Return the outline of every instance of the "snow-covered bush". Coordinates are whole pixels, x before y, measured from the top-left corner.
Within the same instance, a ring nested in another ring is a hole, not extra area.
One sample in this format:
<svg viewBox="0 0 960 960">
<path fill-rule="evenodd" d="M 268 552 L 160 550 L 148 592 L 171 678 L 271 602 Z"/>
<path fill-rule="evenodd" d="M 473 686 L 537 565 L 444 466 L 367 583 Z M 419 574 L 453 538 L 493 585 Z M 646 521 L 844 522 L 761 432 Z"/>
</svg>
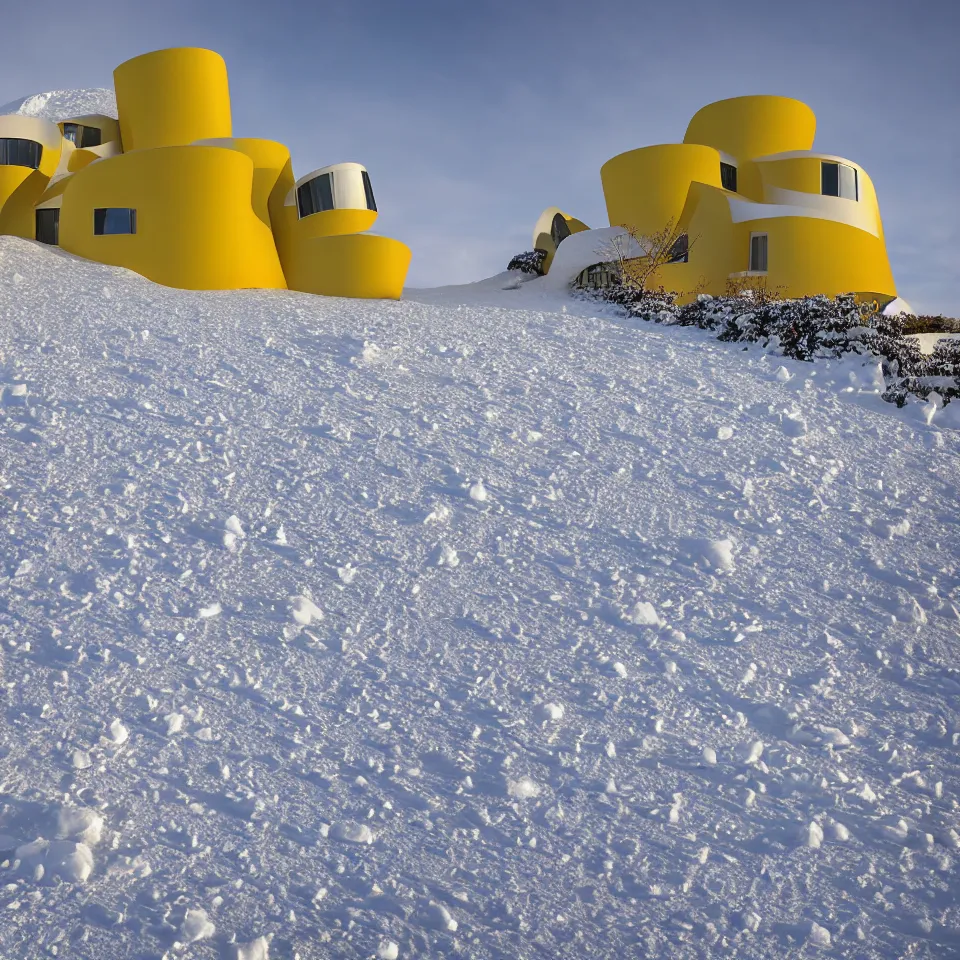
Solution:
<svg viewBox="0 0 960 960">
<path fill-rule="evenodd" d="M 701 294 L 692 302 L 680 306 L 673 295 L 662 292 L 639 295 L 623 286 L 616 286 L 597 295 L 620 305 L 640 319 L 661 323 L 697 327 L 714 332 L 719 340 L 735 342 L 757 342 L 791 359 L 810 361 L 852 354 L 880 360 L 887 385 L 883 398 L 902 406 L 910 394 L 926 398 L 934 391 L 944 403 L 960 395 L 960 345 L 955 341 L 941 341 L 933 355 L 924 357 L 915 341 L 905 336 L 905 325 L 917 318 L 881 315 L 873 303 L 858 303 L 852 293 L 835 297 L 815 296 L 796 299 L 766 299 L 760 302 L 746 295 L 719 297 Z"/>
<path fill-rule="evenodd" d="M 543 274 L 543 266 L 546 255 L 545 251 L 537 249 L 532 251 L 523 252 L 513 257 L 509 263 L 507 269 L 511 271 L 519 271 L 539 276 Z"/>
</svg>

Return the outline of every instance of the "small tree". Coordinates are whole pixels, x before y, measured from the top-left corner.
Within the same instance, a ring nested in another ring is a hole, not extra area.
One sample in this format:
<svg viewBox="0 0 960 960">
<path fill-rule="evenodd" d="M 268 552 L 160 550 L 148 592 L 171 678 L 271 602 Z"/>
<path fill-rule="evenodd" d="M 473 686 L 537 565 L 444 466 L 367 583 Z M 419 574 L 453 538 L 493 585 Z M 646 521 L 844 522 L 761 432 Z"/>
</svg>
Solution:
<svg viewBox="0 0 960 960">
<path fill-rule="evenodd" d="M 691 250 L 698 238 L 689 238 L 688 233 L 678 230 L 674 220 L 670 218 L 661 230 L 648 234 L 641 233 L 634 227 L 625 227 L 625 232 L 610 240 L 608 259 L 614 264 L 621 286 L 626 294 L 635 299 L 640 299 L 654 292 L 651 284 L 661 268 L 672 263 L 687 262 Z"/>
<path fill-rule="evenodd" d="M 543 265 L 547 255 L 546 251 L 538 249 L 515 255 L 510 261 L 507 268 L 510 271 L 519 271 L 538 276 L 543 274 Z"/>
</svg>

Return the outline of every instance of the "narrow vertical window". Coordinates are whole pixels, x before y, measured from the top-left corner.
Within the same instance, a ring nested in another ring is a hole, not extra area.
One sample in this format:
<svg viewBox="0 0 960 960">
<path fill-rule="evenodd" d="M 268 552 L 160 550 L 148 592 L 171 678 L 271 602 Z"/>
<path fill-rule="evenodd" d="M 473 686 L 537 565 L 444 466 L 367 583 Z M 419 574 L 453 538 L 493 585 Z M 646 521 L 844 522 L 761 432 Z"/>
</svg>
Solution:
<svg viewBox="0 0 960 960">
<path fill-rule="evenodd" d="M 368 171 L 362 170 L 362 177 L 367 209 L 376 213 L 377 208 Z"/>
<path fill-rule="evenodd" d="M 689 245 L 688 234 L 685 233 L 678 236 L 672 245 L 667 263 L 689 263 Z"/>
<path fill-rule="evenodd" d="M 750 272 L 767 272 L 768 268 L 768 234 L 752 234 L 750 242 L 750 264 L 749 268 Z"/>
<path fill-rule="evenodd" d="M 94 212 L 94 235 L 100 236 L 109 235 L 119 235 L 136 234 L 137 230 L 136 210 L 132 208 L 96 208 Z"/>
<path fill-rule="evenodd" d="M 78 123 L 64 123 L 62 128 L 63 132 L 63 137 L 79 147 L 82 135 L 82 128 Z"/>
<path fill-rule="evenodd" d="M 36 226 L 35 233 L 36 240 L 42 243 L 50 245 L 59 245 L 59 224 L 60 208 L 47 208 L 36 210 L 35 222 Z"/>
<path fill-rule="evenodd" d="M 568 223 L 562 214 L 558 213 L 554 216 L 551 225 L 551 235 L 555 248 L 559 246 L 564 239 L 571 235 L 571 231 Z"/>
<path fill-rule="evenodd" d="M 848 199 L 855 201 L 859 199 L 858 194 L 858 177 L 856 168 L 846 164 L 839 164 L 839 196 Z"/>
<path fill-rule="evenodd" d="M 737 167 L 731 164 L 720 162 L 720 172 L 721 184 L 723 188 L 732 192 L 737 192 Z"/>
</svg>

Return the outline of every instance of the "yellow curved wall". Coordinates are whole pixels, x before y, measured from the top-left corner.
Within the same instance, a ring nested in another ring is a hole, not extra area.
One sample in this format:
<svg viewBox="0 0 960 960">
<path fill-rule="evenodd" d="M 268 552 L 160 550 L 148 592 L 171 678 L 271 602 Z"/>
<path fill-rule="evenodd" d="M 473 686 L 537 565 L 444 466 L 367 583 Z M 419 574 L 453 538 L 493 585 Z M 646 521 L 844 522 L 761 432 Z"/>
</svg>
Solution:
<svg viewBox="0 0 960 960">
<path fill-rule="evenodd" d="M 635 229 L 639 234 L 648 235 L 661 231 L 671 220 L 676 226 L 684 208 L 691 183 L 700 182 L 720 188 L 719 153 L 708 146 L 671 144 L 642 148 L 621 154 L 606 162 L 601 169 L 601 177 L 610 224 Z"/>
<path fill-rule="evenodd" d="M 286 286 L 271 232 L 252 209 L 254 163 L 241 152 L 214 147 L 194 146 L 164 148 L 126 154 L 88 165 L 73 175 L 64 193 L 60 221 L 60 244 L 65 250 L 95 261 L 126 267 L 164 285 L 188 289 L 282 288 Z M 93 209 L 101 207 L 129 207 L 137 209 L 137 234 L 99 237 L 93 234 Z"/>
<path fill-rule="evenodd" d="M 125 152 L 161 147 L 188 145 L 198 140 L 232 137 L 231 109 L 226 65 L 222 57 L 211 51 L 198 48 L 173 48 L 149 53 L 127 61 L 115 69 L 114 76 L 122 144 Z"/>
<path fill-rule="evenodd" d="M 316 294 L 356 298 L 400 298 L 411 258 L 411 253 L 408 247 L 396 240 L 372 234 L 358 233 L 349 235 L 321 236 L 304 239 L 296 245 L 285 265 L 290 289 Z"/>
<path fill-rule="evenodd" d="M 710 146 L 740 161 L 752 160 L 765 155 L 797 150 L 812 150 L 816 127 L 816 118 L 809 106 L 797 100 L 774 96 L 746 96 L 723 100 L 707 105 L 695 114 L 688 126 L 683 143 Z"/>
</svg>

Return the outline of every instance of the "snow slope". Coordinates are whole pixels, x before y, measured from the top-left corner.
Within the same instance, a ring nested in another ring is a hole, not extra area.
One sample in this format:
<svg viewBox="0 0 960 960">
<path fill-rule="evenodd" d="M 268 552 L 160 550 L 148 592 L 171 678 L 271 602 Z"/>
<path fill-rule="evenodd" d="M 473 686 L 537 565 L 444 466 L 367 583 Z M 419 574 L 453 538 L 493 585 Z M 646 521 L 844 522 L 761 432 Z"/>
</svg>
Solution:
<svg viewBox="0 0 960 960">
<path fill-rule="evenodd" d="M 830 381 L 829 371 L 718 343 L 695 330 L 635 326 L 575 301 L 522 310 L 457 304 L 461 291 L 417 292 L 401 303 L 344 301 L 283 292 L 186 294 L 22 240 L 0 237 L 0 664 L 4 677 L 0 747 L 0 957 L 609 957 L 956 956 L 960 950 L 958 434 Z"/>
<path fill-rule="evenodd" d="M 14 100 L 0 107 L 0 115 L 15 114 L 46 119 L 56 122 L 66 119 L 92 114 L 98 114 L 115 118 L 118 116 L 114 91 L 106 88 L 77 89 L 49 91 Z"/>
</svg>

